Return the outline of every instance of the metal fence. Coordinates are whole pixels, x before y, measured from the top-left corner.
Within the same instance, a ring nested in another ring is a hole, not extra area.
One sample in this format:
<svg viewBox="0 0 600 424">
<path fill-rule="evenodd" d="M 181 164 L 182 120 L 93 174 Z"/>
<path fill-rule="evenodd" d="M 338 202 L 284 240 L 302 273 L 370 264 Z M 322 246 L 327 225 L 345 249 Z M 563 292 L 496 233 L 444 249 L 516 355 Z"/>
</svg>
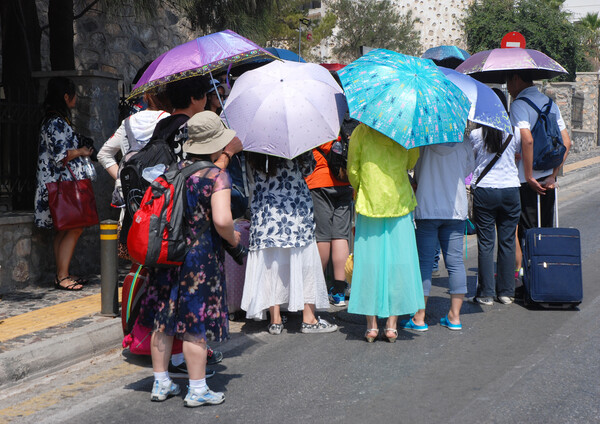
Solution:
<svg viewBox="0 0 600 424">
<path fill-rule="evenodd" d="M 0 212 L 23 210 L 33 210 L 33 202 L 35 190 L 38 149 L 39 126 L 41 119 L 41 113 L 39 105 L 25 102 L 17 102 L 0 99 Z"/>
</svg>

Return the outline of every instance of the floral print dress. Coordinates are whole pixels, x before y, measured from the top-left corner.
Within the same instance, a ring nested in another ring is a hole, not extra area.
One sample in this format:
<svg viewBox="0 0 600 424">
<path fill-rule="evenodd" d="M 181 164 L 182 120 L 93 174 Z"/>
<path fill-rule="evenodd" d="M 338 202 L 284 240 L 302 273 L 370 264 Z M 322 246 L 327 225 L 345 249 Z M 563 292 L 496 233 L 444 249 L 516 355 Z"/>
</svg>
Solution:
<svg viewBox="0 0 600 424">
<path fill-rule="evenodd" d="M 74 150 L 79 148 L 79 143 L 76 133 L 64 118 L 56 116 L 45 121 L 42 125 L 40 133 L 40 141 L 38 155 L 37 184 L 34 203 L 35 225 L 41 228 L 53 229 L 53 225 L 48 202 L 48 192 L 46 184 L 58 181 L 61 176 L 63 180 L 73 180 L 72 176 L 65 164 L 68 150 Z M 77 179 L 86 178 L 82 157 L 77 157 L 68 162 L 69 167 Z"/>
<path fill-rule="evenodd" d="M 292 247 L 302 247 L 314 241 L 315 225 L 313 215 L 313 204 L 310 192 L 304 178 L 312 172 L 316 162 L 311 152 L 303 155 L 304 161 L 296 160 L 283 161 L 275 176 L 270 176 L 260 171 L 252 170 L 253 184 L 251 210 L 250 250 L 254 250 L 273 247 L 287 248 Z"/>
<path fill-rule="evenodd" d="M 208 341 L 222 341 L 228 339 L 228 317 L 222 244 L 221 238 L 212 223 L 207 227 L 203 226 L 212 217 L 211 197 L 215 192 L 231 188 L 231 181 L 227 172 L 216 168 L 201 169 L 186 181 L 187 202 L 186 217 L 190 230 L 187 241 L 191 247 L 181 267 L 151 270 L 147 295 L 142 301 L 139 319 L 142 325 L 178 338 L 191 342 Z M 183 161 L 180 166 L 190 165 L 191 161 Z"/>
<path fill-rule="evenodd" d="M 313 202 L 304 178 L 311 173 L 315 165 L 314 157 L 310 151 L 300 159 L 283 161 L 274 175 L 268 176 L 262 172 L 252 168 L 252 183 L 250 243 L 241 308 L 246 311 L 246 317 L 250 319 L 265 319 L 268 308 L 277 304 L 289 311 L 302 311 L 305 304 L 313 304 L 317 310 L 326 310 L 329 306 L 327 291 L 320 258 L 315 239 L 315 225 L 313 215 Z"/>
</svg>

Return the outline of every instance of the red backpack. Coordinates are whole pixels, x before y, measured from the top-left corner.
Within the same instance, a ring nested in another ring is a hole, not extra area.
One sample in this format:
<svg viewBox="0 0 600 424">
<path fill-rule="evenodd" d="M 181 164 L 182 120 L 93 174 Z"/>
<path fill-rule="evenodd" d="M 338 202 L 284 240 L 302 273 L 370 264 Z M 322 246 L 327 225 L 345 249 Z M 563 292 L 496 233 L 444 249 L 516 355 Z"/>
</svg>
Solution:
<svg viewBox="0 0 600 424">
<path fill-rule="evenodd" d="M 127 245 L 129 253 L 133 260 L 147 267 L 169 267 L 178 266 L 182 264 L 188 249 L 186 242 L 187 227 L 185 220 L 185 209 L 186 205 L 185 184 L 188 177 L 202 169 L 216 166 L 208 161 L 198 161 L 180 170 L 175 163 L 165 173 L 154 180 L 143 196 L 139 209 L 135 212 L 132 224 L 127 237 Z M 203 233 L 211 221 L 207 221 L 199 233 Z"/>
</svg>

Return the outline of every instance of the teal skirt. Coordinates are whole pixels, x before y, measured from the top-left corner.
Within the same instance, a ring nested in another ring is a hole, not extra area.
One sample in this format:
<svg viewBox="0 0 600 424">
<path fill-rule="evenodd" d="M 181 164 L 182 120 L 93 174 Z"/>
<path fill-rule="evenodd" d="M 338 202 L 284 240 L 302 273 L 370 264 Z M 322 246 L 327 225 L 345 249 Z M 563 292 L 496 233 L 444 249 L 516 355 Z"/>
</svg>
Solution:
<svg viewBox="0 0 600 424">
<path fill-rule="evenodd" d="M 348 312 L 356 314 L 384 317 L 412 314 L 425 307 L 412 213 L 401 217 L 387 218 L 371 218 L 358 214 L 356 220 L 354 250 L 354 266 Z"/>
</svg>

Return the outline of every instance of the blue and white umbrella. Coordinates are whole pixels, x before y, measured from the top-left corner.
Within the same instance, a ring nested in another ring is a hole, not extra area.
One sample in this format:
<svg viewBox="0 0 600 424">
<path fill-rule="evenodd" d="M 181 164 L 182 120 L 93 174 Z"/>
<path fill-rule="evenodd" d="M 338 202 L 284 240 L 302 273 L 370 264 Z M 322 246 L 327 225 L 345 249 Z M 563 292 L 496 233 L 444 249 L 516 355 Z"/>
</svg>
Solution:
<svg viewBox="0 0 600 424">
<path fill-rule="evenodd" d="M 462 142 L 470 105 L 469 99 L 455 84 L 448 80 L 431 60 L 418 58 L 383 49 L 378 49 L 370 52 L 338 71 L 346 96 L 351 117 L 382 133 L 408 149 L 433 144 L 455 142 Z"/>
<path fill-rule="evenodd" d="M 451 69 L 439 67 L 443 74 L 463 92 L 467 96 L 471 103 L 471 107 L 469 111 L 468 119 L 473 122 L 485 125 L 512 134 L 513 132 L 511 123 L 507 112 L 503 104 L 497 95 L 491 88 L 484 84 L 467 75 Z"/>
</svg>

